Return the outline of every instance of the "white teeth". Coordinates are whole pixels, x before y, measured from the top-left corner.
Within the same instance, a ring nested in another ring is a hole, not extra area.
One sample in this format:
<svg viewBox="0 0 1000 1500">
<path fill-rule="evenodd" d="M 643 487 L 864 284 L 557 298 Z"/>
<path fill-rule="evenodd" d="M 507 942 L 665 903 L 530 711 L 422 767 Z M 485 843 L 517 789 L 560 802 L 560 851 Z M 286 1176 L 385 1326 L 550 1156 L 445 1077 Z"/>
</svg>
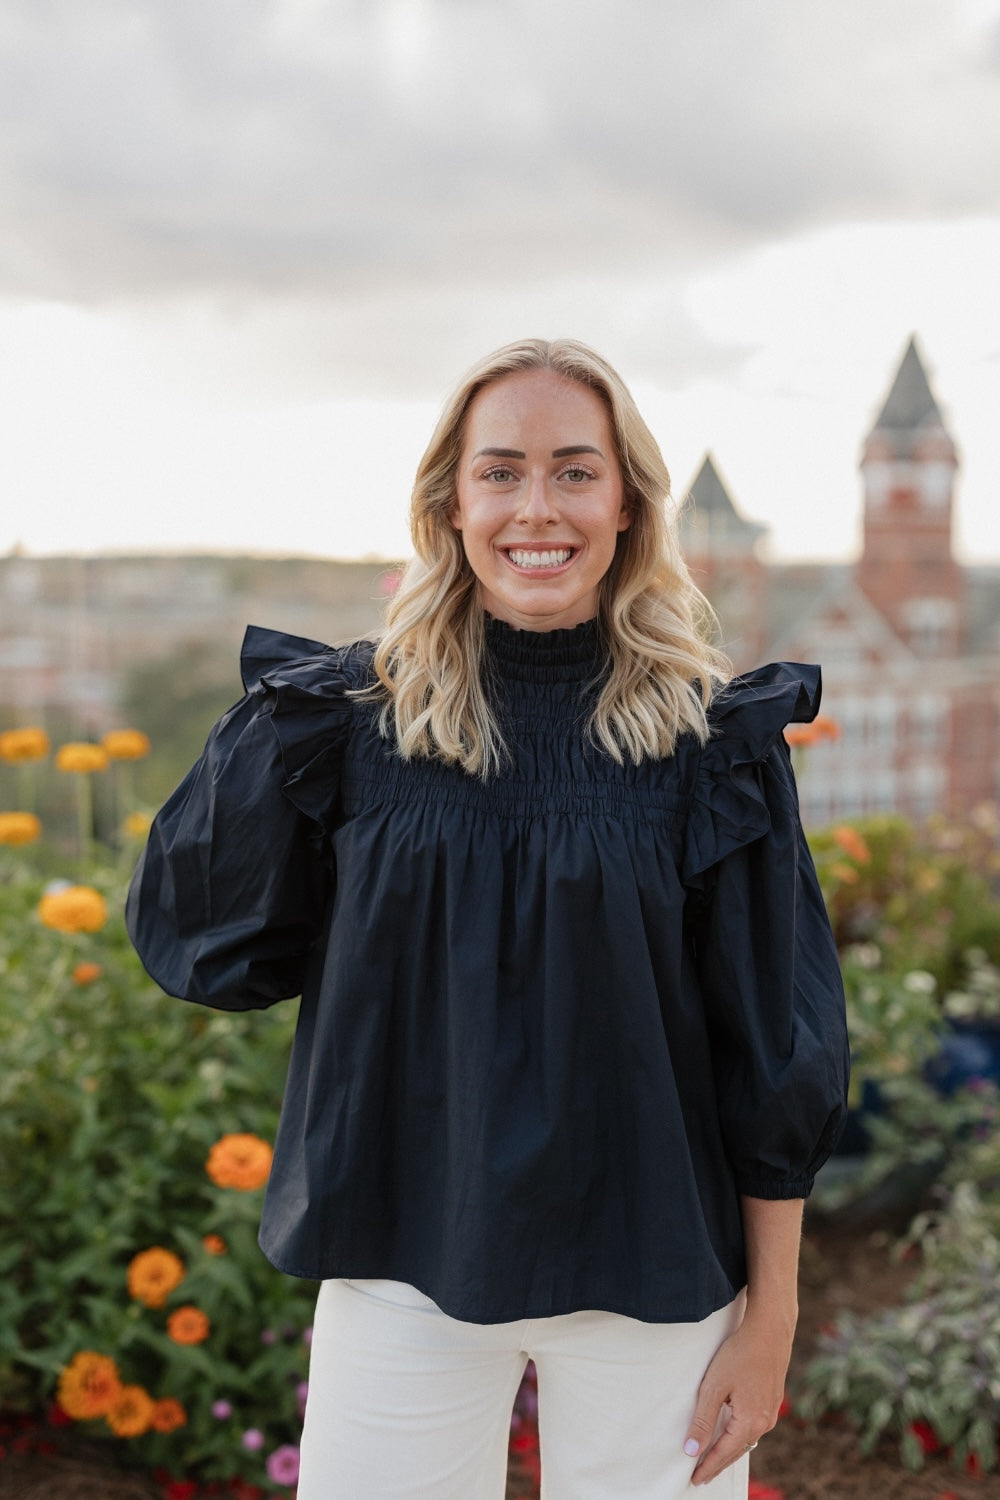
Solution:
<svg viewBox="0 0 1000 1500">
<path fill-rule="evenodd" d="M 572 549 L 566 548 L 539 552 L 516 549 L 509 550 L 508 555 L 515 566 L 522 568 L 542 568 L 559 566 L 566 562 L 572 554 Z"/>
</svg>

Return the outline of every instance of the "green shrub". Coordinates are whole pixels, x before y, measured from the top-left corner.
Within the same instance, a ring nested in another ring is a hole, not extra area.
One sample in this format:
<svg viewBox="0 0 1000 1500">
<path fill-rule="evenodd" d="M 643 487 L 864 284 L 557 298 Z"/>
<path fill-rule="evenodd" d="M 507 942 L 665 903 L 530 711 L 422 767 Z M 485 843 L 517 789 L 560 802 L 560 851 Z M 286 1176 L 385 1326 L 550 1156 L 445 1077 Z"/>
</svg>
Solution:
<svg viewBox="0 0 1000 1500">
<path fill-rule="evenodd" d="M 797 1411 L 814 1419 L 830 1413 L 844 1413 L 858 1434 L 860 1450 L 869 1454 L 884 1434 L 896 1438 L 906 1467 L 920 1469 L 926 1453 L 948 1449 L 959 1466 L 971 1461 L 985 1471 L 997 1467 L 1000 1430 L 1000 1244 L 975 1190 L 967 1185 L 956 1189 L 945 1211 L 916 1219 L 907 1242 L 920 1248 L 924 1263 L 902 1306 L 865 1318 L 843 1313 L 832 1332 L 820 1336 L 818 1353 L 806 1368 L 796 1395 Z"/>
<path fill-rule="evenodd" d="M 884 969 L 900 973 L 919 968 L 933 974 L 942 992 L 959 984 L 969 949 L 981 949 L 989 961 L 1000 964 L 1000 859 L 996 808 L 983 805 L 961 821 L 935 817 L 920 826 L 897 814 L 874 815 L 811 833 L 809 839 L 838 946 L 842 951 L 855 944 L 874 943 L 879 948 Z"/>
</svg>

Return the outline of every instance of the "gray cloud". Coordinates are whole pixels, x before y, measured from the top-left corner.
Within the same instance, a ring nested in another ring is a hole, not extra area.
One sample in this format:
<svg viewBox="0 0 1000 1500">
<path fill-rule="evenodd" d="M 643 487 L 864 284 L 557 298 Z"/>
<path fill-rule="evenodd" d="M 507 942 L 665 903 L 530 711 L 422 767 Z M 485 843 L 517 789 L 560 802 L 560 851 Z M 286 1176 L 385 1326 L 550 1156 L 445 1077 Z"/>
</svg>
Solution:
<svg viewBox="0 0 1000 1500">
<path fill-rule="evenodd" d="M 985 58 L 959 26 L 959 6 L 923 0 L 839 0 L 837 7 L 790 0 L 562 0 L 257 0 L 137 0 L 6 0 L 0 35 L 0 109 L 5 143 L 0 160 L 4 232 L 0 287 L 79 299 L 203 287 L 341 296 L 376 286 L 452 280 L 469 272 L 500 280 L 673 263 L 835 216 L 996 210 L 1000 186 L 1000 103 Z"/>
<path fill-rule="evenodd" d="M 684 305 L 678 275 L 803 228 L 845 220 L 996 212 L 1000 205 L 1000 24 L 970 21 L 967 0 L 842 0 L 834 6 L 790 0 L 278 0 L 0 0 L 0 296 L 141 305 L 161 325 L 160 351 L 169 364 L 170 319 L 177 319 L 177 380 L 198 346 L 222 390 L 269 381 L 303 397 L 328 392 L 434 393 L 481 350 L 522 332 L 578 334 L 657 381 L 737 372 L 751 350 L 711 342 Z M 192 331 L 222 322 L 228 336 L 192 344 Z"/>
</svg>

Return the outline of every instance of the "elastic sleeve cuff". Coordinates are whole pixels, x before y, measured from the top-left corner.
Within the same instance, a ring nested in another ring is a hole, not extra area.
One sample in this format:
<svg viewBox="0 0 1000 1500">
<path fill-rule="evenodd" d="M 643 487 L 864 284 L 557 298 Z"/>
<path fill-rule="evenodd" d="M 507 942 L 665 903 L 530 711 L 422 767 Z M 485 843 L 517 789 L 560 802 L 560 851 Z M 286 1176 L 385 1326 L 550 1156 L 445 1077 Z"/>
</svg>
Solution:
<svg viewBox="0 0 1000 1500">
<path fill-rule="evenodd" d="M 799 1175 L 779 1178 L 763 1176 L 737 1175 L 737 1187 L 740 1194 L 750 1197 L 767 1200 L 805 1199 L 810 1195 L 814 1182 L 814 1174 L 806 1173 Z"/>
</svg>

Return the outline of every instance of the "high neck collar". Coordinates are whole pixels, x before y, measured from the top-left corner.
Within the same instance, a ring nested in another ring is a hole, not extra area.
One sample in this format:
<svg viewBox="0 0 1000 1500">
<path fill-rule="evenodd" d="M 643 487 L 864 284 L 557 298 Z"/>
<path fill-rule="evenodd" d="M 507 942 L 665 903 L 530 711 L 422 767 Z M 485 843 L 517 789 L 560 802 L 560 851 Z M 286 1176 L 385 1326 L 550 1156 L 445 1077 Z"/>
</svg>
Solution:
<svg viewBox="0 0 1000 1500">
<path fill-rule="evenodd" d="M 542 631 L 518 630 L 487 614 L 485 620 L 487 653 L 502 677 L 543 682 L 564 681 L 585 681 L 596 676 L 606 657 L 597 620 L 593 619 L 571 628 Z"/>
</svg>

